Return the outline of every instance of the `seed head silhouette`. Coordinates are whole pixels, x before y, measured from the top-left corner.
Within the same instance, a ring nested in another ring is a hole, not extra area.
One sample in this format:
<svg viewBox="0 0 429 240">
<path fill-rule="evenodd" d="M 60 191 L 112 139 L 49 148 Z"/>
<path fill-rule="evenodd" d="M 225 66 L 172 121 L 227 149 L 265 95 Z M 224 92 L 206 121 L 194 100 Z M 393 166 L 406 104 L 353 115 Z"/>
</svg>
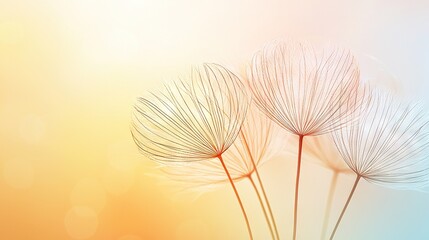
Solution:
<svg viewBox="0 0 429 240">
<path fill-rule="evenodd" d="M 343 159 L 356 175 L 356 179 L 345 205 L 329 239 L 333 239 L 334 235 L 360 180 L 364 179 L 372 183 L 397 189 L 415 189 L 427 185 L 429 173 L 429 118 L 419 103 L 404 103 L 397 100 L 390 93 L 374 92 L 369 103 L 361 106 L 359 121 L 333 133 L 335 143 Z"/>
<path fill-rule="evenodd" d="M 250 98 L 236 75 L 221 65 L 215 64 L 205 64 L 201 67 L 191 70 L 190 82 L 178 81 L 166 87 L 166 91 L 157 95 L 153 94 L 153 99 L 139 98 L 135 108 L 131 132 L 140 152 L 150 159 L 164 163 L 173 162 L 207 161 L 214 158 L 218 159 L 229 180 L 244 216 L 251 240 L 252 234 L 248 218 L 232 178 L 226 166 L 222 156 L 227 149 L 233 144 L 239 134 L 247 113 Z"/>
<path fill-rule="evenodd" d="M 276 42 L 255 54 L 251 64 L 248 83 L 252 91 L 256 103 L 263 112 L 276 123 L 289 132 L 299 137 L 298 142 L 298 158 L 295 190 L 293 239 L 296 240 L 296 233 L 298 210 L 299 183 L 303 140 L 305 136 L 313 136 L 325 134 L 341 128 L 345 125 L 344 117 L 353 113 L 355 107 L 350 107 L 349 100 L 359 87 L 359 69 L 353 56 L 349 51 L 337 48 L 326 48 L 319 50 L 307 44 Z"/>
</svg>

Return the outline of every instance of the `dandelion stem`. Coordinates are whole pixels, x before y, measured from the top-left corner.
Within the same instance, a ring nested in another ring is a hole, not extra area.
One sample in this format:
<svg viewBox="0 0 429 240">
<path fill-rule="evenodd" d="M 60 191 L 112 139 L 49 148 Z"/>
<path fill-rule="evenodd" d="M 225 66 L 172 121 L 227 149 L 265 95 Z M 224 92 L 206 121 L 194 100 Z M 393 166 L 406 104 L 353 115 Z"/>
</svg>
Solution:
<svg viewBox="0 0 429 240">
<path fill-rule="evenodd" d="M 273 226 L 277 239 L 280 239 L 276 224 L 270 204 L 268 199 L 263 185 L 258 171 L 255 165 L 255 172 L 264 198 L 270 215 L 272 222 Z M 253 163 L 253 160 L 252 161 Z"/>
<path fill-rule="evenodd" d="M 347 200 L 345 205 L 341 213 L 333 230 L 329 239 L 331 240 L 333 239 L 337 229 L 347 208 L 354 193 L 361 177 L 362 176 L 358 175 L 357 176 L 352 189 Z"/>
<path fill-rule="evenodd" d="M 263 196 L 269 212 L 272 223 L 272 228 L 273 226 L 275 234 L 278 240 L 279 239 L 280 239 L 276 224 L 274 216 L 267 196 L 258 170 L 255 162 L 250 150 L 249 146 L 245 137 L 243 133 L 241 131 L 241 136 L 244 144 L 249 155 L 255 171 L 259 185 L 261 189 L 262 193 Z M 272 231 L 271 227 L 270 225 L 270 230 Z"/>
<path fill-rule="evenodd" d="M 271 235 L 273 240 L 277 239 L 276 238 L 274 234 L 273 228 L 272 226 L 269 218 L 265 207 L 262 200 L 260 193 L 254 181 L 251 176 L 250 174 L 248 177 L 254 189 L 256 194 L 257 194 L 258 199 L 262 209 L 267 223 L 269 227 Z"/>
<path fill-rule="evenodd" d="M 299 135 L 299 139 L 298 156 L 297 169 L 295 186 L 295 190 L 294 209 L 294 216 L 293 235 L 293 240 L 296 240 L 297 219 L 298 209 L 298 204 L 299 188 L 300 172 L 301 166 L 302 148 L 304 135 Z"/>
<path fill-rule="evenodd" d="M 326 205 L 325 210 L 323 225 L 322 229 L 321 238 L 322 240 L 325 239 L 328 224 L 331 210 L 332 206 L 333 197 L 336 189 L 336 187 L 338 176 L 339 175 L 338 171 L 334 170 L 333 173 L 331 180 L 329 193 Z"/>
<path fill-rule="evenodd" d="M 229 172 L 225 164 L 221 155 L 219 155 L 218 158 L 220 161 L 223 167 L 231 185 L 233 189 L 239 204 L 243 214 L 247 227 L 250 239 L 251 240 L 253 240 L 253 237 L 250 225 L 245 209 L 238 192 L 233 181 Z"/>
</svg>

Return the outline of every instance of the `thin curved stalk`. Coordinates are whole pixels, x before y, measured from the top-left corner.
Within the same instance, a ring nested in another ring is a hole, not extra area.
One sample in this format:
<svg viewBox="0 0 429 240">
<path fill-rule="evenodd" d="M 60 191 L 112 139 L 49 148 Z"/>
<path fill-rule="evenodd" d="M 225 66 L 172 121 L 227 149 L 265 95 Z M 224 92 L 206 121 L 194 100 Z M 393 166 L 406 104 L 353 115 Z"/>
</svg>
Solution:
<svg viewBox="0 0 429 240">
<path fill-rule="evenodd" d="M 280 239 L 275 220 L 268 198 L 266 194 L 265 189 L 264 187 L 255 162 L 250 150 L 246 139 L 243 133 L 241 131 L 241 136 L 243 140 L 243 142 L 249 155 L 256 174 L 259 185 L 261 189 L 262 193 L 263 196 L 269 212 L 272 223 L 272 228 L 273 226 L 275 234 L 278 240 L 279 239 Z"/>
<path fill-rule="evenodd" d="M 263 185 L 258 171 L 255 165 L 255 171 L 260 187 L 268 209 L 268 211 L 270 215 L 272 222 L 275 234 L 278 240 L 280 239 L 277 227 L 273 213 L 268 199 Z"/>
<path fill-rule="evenodd" d="M 237 200 L 239 204 L 246 222 L 247 228 L 249 234 L 250 240 L 253 240 L 253 237 L 250 225 L 245 209 L 235 185 L 227 168 L 223 160 L 221 155 L 219 155 L 218 158 L 220 161 L 223 167 L 231 185 L 233 189 L 236 196 Z"/>
<path fill-rule="evenodd" d="M 328 222 L 329 222 L 330 214 L 332 206 L 333 197 L 336 189 L 337 181 L 339 173 L 337 171 L 333 171 L 333 175 L 331 179 L 330 188 L 326 205 L 325 210 L 323 225 L 322 229 L 321 238 L 322 240 L 325 239 L 326 234 L 327 230 Z"/>
<path fill-rule="evenodd" d="M 299 187 L 300 173 L 301 165 L 302 151 L 302 147 L 303 143 L 304 135 L 299 135 L 298 157 L 297 168 L 296 179 L 295 186 L 295 190 L 294 209 L 294 216 L 293 235 L 293 240 L 296 240 L 296 235 L 298 211 L 298 207 Z"/>
<path fill-rule="evenodd" d="M 268 214 L 264 205 L 262 199 L 261 195 L 254 181 L 250 175 L 249 174 L 248 179 L 249 179 L 251 183 L 253 188 L 254 188 L 255 192 L 257 195 L 259 202 L 264 214 L 264 216 L 266 220 L 267 224 L 269 227 L 270 233 L 272 237 L 273 240 L 277 239 L 276 238 L 270 220 L 268 216 Z"/>
<path fill-rule="evenodd" d="M 351 191 L 345 205 L 341 213 L 333 230 L 331 234 L 330 239 L 331 240 L 333 239 L 337 229 L 347 208 L 354 193 L 361 177 L 362 176 L 358 175 L 357 176 Z"/>
</svg>

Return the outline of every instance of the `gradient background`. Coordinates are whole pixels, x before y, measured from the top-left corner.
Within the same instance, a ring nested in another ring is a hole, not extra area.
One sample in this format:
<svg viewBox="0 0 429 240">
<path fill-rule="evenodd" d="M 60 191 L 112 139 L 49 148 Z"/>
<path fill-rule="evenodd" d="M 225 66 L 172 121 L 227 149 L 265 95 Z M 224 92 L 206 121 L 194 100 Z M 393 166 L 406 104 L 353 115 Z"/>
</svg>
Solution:
<svg viewBox="0 0 429 240">
<path fill-rule="evenodd" d="M 241 213 L 229 185 L 196 198 L 195 194 L 177 194 L 178 187 L 152 175 L 157 173 L 153 164 L 138 153 L 129 133 L 131 107 L 136 97 L 159 89 L 163 83 L 184 74 L 193 63 L 218 62 L 238 71 L 263 44 L 278 37 L 291 37 L 299 39 L 321 39 L 341 44 L 353 50 L 360 58 L 364 75 L 394 79 L 403 91 L 425 97 L 429 84 L 429 1 L 372 0 L 350 1 L 239 1 L 217 0 L 99 1 L 93 0 L 59 1 L 2 0 L 0 7 L 0 240 L 60 240 L 65 239 L 130 240 L 153 240 L 248 239 Z M 391 190 L 364 183 L 359 187 L 338 231 L 336 239 L 429 239 L 429 193 Z M 330 175 L 328 171 L 312 164 L 303 164 L 298 231 L 298 239 L 318 239 Z M 278 157 L 261 169 L 283 239 L 289 239 L 291 235 L 293 187 L 295 161 Z M 268 232 L 249 185 L 243 182 L 239 184 L 254 228 L 256 239 L 269 239 Z M 341 178 L 332 218 L 336 218 L 354 180 L 351 176 Z"/>
</svg>

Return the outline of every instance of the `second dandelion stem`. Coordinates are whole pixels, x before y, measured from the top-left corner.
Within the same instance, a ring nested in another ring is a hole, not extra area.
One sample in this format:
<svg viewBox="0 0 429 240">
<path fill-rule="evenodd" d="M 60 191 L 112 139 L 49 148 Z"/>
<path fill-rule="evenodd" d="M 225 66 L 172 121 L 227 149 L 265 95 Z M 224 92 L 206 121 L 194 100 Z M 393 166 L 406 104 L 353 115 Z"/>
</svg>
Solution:
<svg viewBox="0 0 429 240">
<path fill-rule="evenodd" d="M 322 240 L 325 239 L 327 228 L 331 211 L 333 198 L 336 188 L 338 176 L 339 173 L 338 172 L 334 170 L 333 175 L 331 181 L 329 193 L 327 201 L 325 210 L 325 214 L 323 224 L 322 230 L 321 237 Z"/>
<path fill-rule="evenodd" d="M 240 131 L 240 135 L 243 142 L 246 148 L 247 153 L 248 153 L 250 158 L 258 180 L 262 193 L 263 196 L 269 212 L 272 223 L 272 227 L 267 217 L 263 204 L 260 197 L 259 198 L 259 193 L 254 183 L 252 178 L 251 180 L 251 176 L 249 177 L 253 184 L 256 192 L 257 192 L 259 199 L 259 200 L 264 211 L 265 216 L 268 224 L 270 228 L 271 233 L 274 239 L 273 230 L 273 229 L 278 240 L 280 239 L 275 219 L 267 196 L 256 164 L 251 151 L 247 142 L 245 135 L 241 132 Z"/>
<path fill-rule="evenodd" d="M 297 219 L 298 211 L 298 205 L 299 187 L 300 173 L 301 163 L 302 151 L 302 147 L 303 143 L 304 135 L 299 135 L 299 139 L 298 156 L 297 169 L 295 186 L 295 190 L 294 209 L 294 215 L 293 234 L 293 240 L 296 240 Z"/>
<path fill-rule="evenodd" d="M 253 237 L 250 225 L 245 209 L 238 192 L 236 188 L 233 180 L 225 164 L 221 155 L 219 155 L 218 158 L 219 159 L 226 174 L 233 189 L 239 204 L 242 211 L 243 215 L 245 219 L 246 224 L 248 231 L 250 239 L 251 240 L 253 240 Z"/>
<path fill-rule="evenodd" d="M 341 213 L 333 230 L 329 239 L 332 240 L 334 237 L 337 229 L 347 208 L 354 193 L 361 177 L 362 176 L 357 175 L 356 179 L 351 191 L 344 207 Z"/>
<path fill-rule="evenodd" d="M 269 202 L 263 185 L 258 171 L 255 165 L 253 159 L 252 161 L 255 167 L 255 171 L 260 187 L 262 191 L 263 196 L 269 212 L 272 222 L 276 237 L 278 238 L 276 239 L 280 239 L 275 220 L 271 207 Z"/>
<path fill-rule="evenodd" d="M 263 211 L 263 213 L 268 225 L 272 238 L 274 240 L 276 239 L 271 225 L 270 221 L 268 217 L 268 214 L 266 210 L 262 200 L 261 195 L 254 181 L 250 175 L 248 178 L 249 179 L 256 194 L 258 198 L 258 200 Z"/>
</svg>

